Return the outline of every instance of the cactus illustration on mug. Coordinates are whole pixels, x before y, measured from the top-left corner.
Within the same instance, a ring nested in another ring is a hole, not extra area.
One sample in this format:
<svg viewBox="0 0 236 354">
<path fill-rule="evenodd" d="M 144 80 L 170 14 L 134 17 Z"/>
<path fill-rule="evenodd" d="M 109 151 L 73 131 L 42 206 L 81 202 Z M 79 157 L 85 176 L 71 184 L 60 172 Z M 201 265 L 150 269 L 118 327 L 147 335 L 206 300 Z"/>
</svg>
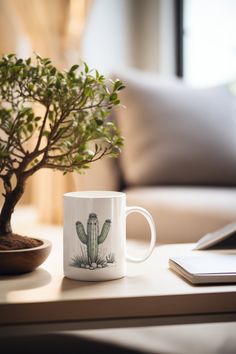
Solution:
<svg viewBox="0 0 236 354">
<path fill-rule="evenodd" d="M 105 240 L 109 232 L 111 224 L 111 220 L 106 220 L 103 225 L 102 230 L 100 235 L 99 232 L 99 222 L 96 214 L 92 212 L 89 216 L 87 224 L 87 233 L 86 235 L 85 230 L 83 224 L 79 221 L 76 222 L 76 231 L 79 238 L 81 242 L 87 246 L 87 253 L 89 262 L 92 263 L 96 262 L 98 255 L 98 245 L 103 243 Z"/>
<path fill-rule="evenodd" d="M 79 221 L 76 222 L 76 232 L 78 237 L 82 244 L 86 245 L 87 253 L 87 261 L 85 255 L 73 257 L 73 265 L 78 267 L 92 270 L 98 268 L 103 268 L 107 266 L 111 263 L 115 263 L 115 255 L 111 253 L 103 258 L 99 253 L 99 249 L 101 244 L 103 244 L 107 237 L 109 233 L 111 225 L 111 219 L 106 219 L 102 226 L 101 233 L 99 230 L 99 223 L 97 215 L 94 213 L 90 213 L 88 218 L 87 225 L 87 234 L 85 230 L 83 223 Z"/>
</svg>

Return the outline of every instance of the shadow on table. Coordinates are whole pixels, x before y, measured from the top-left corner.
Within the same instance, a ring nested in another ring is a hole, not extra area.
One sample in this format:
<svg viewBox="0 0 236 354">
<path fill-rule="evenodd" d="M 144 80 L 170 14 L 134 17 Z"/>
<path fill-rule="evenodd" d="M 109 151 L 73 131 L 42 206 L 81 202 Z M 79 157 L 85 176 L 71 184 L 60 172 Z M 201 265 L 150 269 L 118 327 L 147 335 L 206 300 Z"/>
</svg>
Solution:
<svg viewBox="0 0 236 354">
<path fill-rule="evenodd" d="M 132 283 L 136 284 L 138 280 L 139 281 L 142 281 L 143 284 L 150 285 L 148 279 L 142 274 L 138 274 L 136 275 L 130 276 L 126 276 L 118 279 L 102 281 L 83 281 L 70 279 L 66 277 L 62 279 L 60 288 L 62 292 L 64 292 L 77 289 L 86 288 L 86 287 L 89 289 L 94 287 L 94 286 L 102 288 L 103 287 L 109 288 L 110 287 L 112 288 L 117 285 L 122 286 L 126 286 L 128 282 L 131 287 Z"/>
<path fill-rule="evenodd" d="M 1 291 L 0 294 L 0 300 L 3 301 L 7 299 L 9 293 L 13 291 L 18 291 L 34 289 L 45 286 L 45 285 L 49 284 L 52 278 L 49 272 L 42 268 L 39 268 L 34 271 L 29 273 L 19 275 L 9 276 L 0 276 Z M 6 284 L 6 286 L 3 285 Z"/>
<path fill-rule="evenodd" d="M 55 354 L 92 354 L 96 353 L 109 354 L 137 354 L 141 352 L 134 350 L 122 347 L 118 345 L 114 344 L 104 343 L 101 341 L 97 341 L 90 339 L 85 339 L 78 335 L 67 334 L 61 333 L 57 333 L 53 334 L 38 335 L 26 336 L 19 336 L 7 338 L 1 338 L 1 351 L 10 354 L 48 354 L 46 353 Z"/>
</svg>

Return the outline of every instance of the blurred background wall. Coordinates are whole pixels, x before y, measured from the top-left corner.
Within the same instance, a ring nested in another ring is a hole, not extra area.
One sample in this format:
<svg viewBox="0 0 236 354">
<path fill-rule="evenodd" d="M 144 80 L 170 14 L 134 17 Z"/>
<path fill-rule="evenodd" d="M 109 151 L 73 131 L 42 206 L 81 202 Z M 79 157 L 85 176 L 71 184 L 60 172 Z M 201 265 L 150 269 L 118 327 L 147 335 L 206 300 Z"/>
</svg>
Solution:
<svg viewBox="0 0 236 354">
<path fill-rule="evenodd" d="M 130 67 L 153 72 L 166 76 L 180 75 L 189 84 L 194 86 L 205 86 L 233 78 L 236 73 L 234 62 L 236 58 L 236 41 L 235 32 L 236 4 L 235 0 L 97 0 L 0 0 L 0 54 L 13 52 L 22 57 L 30 57 L 34 51 L 43 56 L 50 57 L 59 68 L 67 68 L 81 59 L 86 61 L 89 65 L 107 75 L 119 69 Z M 99 189 L 114 189 L 116 185 L 115 176 L 106 181 L 106 173 L 102 174 L 103 166 L 108 162 L 98 161 L 86 175 L 64 176 L 58 172 L 42 170 L 28 183 L 27 190 L 22 201 L 37 206 L 41 220 L 45 222 L 62 222 L 62 196 L 65 191 L 87 188 L 91 184 L 99 168 L 101 177 L 97 184 Z"/>
</svg>

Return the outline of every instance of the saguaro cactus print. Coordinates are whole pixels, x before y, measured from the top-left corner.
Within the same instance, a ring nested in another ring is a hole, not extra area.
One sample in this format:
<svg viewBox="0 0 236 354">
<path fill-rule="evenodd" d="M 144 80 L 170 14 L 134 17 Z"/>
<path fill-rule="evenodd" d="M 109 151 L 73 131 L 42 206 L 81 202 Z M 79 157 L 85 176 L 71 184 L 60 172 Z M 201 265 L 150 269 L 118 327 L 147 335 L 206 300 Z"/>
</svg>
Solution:
<svg viewBox="0 0 236 354">
<path fill-rule="evenodd" d="M 94 213 L 90 213 L 88 218 L 87 225 L 87 234 L 85 231 L 83 224 L 79 221 L 76 222 L 76 231 L 80 241 L 87 246 L 87 251 L 88 263 L 92 269 L 99 267 L 99 265 L 107 263 L 107 261 L 100 261 L 98 265 L 99 253 L 99 245 L 103 243 L 106 239 L 108 235 L 111 225 L 111 220 L 109 219 L 105 220 L 100 234 L 99 229 L 99 223 L 97 215 Z M 83 267 L 82 264 L 85 266 L 82 262 L 79 266 Z"/>
</svg>

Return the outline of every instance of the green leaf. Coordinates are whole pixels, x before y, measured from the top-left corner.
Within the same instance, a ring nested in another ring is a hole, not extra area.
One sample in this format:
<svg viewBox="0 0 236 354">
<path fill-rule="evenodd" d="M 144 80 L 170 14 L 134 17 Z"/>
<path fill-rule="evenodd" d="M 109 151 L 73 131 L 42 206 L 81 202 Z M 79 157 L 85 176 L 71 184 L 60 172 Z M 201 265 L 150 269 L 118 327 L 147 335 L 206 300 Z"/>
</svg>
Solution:
<svg viewBox="0 0 236 354">
<path fill-rule="evenodd" d="M 30 133 L 34 132 L 33 131 L 33 125 L 31 123 L 27 125 L 27 128 Z"/>
<path fill-rule="evenodd" d="M 119 91 L 127 87 L 125 85 L 121 85 L 116 89 Z"/>
<path fill-rule="evenodd" d="M 49 66 L 47 65 L 51 64 L 51 60 L 48 58 L 44 58 L 40 60 L 42 61 L 42 62 L 45 66 Z"/>
<path fill-rule="evenodd" d="M 86 97 L 92 97 L 93 93 L 93 91 L 91 87 L 86 87 L 84 91 Z"/>
<path fill-rule="evenodd" d="M 121 81 L 118 79 L 116 79 L 114 83 L 113 90 L 116 91 L 116 90 L 119 91 L 125 88 L 125 86 L 122 81 Z"/>
<path fill-rule="evenodd" d="M 114 101 L 115 100 L 116 100 L 118 96 L 117 95 L 116 93 L 112 93 L 110 96 L 110 100 Z"/>
<path fill-rule="evenodd" d="M 61 87 L 61 81 L 62 80 L 58 79 L 57 78 L 56 83 L 55 85 L 57 89 L 60 89 Z"/>
<path fill-rule="evenodd" d="M 7 58 L 11 59 L 11 58 L 15 57 L 15 54 L 13 53 L 11 53 L 7 55 Z"/>
<path fill-rule="evenodd" d="M 19 65 L 23 63 L 23 59 L 19 58 L 21 59 L 19 59 L 16 61 L 16 65 Z"/>
<path fill-rule="evenodd" d="M 53 121 L 54 115 L 53 111 L 50 110 L 48 113 L 49 120 L 52 121 Z"/>
<path fill-rule="evenodd" d="M 85 63 L 84 62 L 85 72 L 87 75 L 89 72 L 89 68 L 87 64 Z"/>
<path fill-rule="evenodd" d="M 46 131 L 43 132 L 43 136 L 48 137 L 49 135 L 49 131 L 44 130 Z"/>
<path fill-rule="evenodd" d="M 80 65 L 76 64 L 74 65 L 70 68 L 69 72 L 73 72 L 79 68 L 79 66 Z"/>
<path fill-rule="evenodd" d="M 95 120 L 98 126 L 102 126 L 103 124 L 103 120 L 101 119 L 96 118 Z"/>
<path fill-rule="evenodd" d="M 57 74 L 56 73 L 56 68 L 54 67 L 52 67 L 51 71 L 50 69 L 50 74 L 53 75 Z"/>
<path fill-rule="evenodd" d="M 96 142 L 95 144 L 95 152 L 97 153 L 99 149 L 99 146 Z"/>
<path fill-rule="evenodd" d="M 31 83 L 30 82 L 27 86 L 28 90 L 32 91 L 34 87 L 35 86 Z"/>
</svg>

